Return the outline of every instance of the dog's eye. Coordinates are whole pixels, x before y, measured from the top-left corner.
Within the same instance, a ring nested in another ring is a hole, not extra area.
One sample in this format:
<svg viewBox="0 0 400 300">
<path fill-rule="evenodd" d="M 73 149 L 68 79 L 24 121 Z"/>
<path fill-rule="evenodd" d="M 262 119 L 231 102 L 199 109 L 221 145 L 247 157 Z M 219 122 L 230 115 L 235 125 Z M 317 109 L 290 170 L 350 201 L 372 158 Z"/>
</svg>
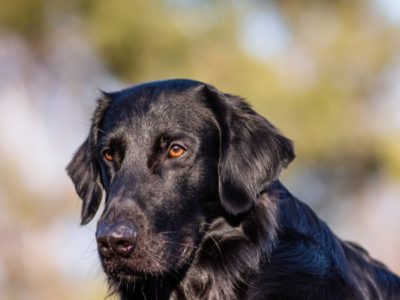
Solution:
<svg viewBox="0 0 400 300">
<path fill-rule="evenodd" d="M 168 152 L 168 158 L 178 158 L 185 154 L 186 150 L 185 148 L 177 144 L 173 144 L 170 148 Z"/>
<path fill-rule="evenodd" d="M 103 158 L 106 160 L 111 162 L 112 160 L 113 162 L 113 156 L 109 150 L 104 150 L 102 153 Z"/>
</svg>

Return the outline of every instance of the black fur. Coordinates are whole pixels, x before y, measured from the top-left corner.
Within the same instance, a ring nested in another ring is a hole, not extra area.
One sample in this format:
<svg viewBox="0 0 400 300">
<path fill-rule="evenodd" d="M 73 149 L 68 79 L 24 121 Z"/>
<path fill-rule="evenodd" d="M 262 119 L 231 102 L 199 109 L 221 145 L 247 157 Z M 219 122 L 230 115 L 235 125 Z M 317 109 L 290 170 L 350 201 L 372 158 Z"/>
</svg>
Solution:
<svg viewBox="0 0 400 300">
<path fill-rule="evenodd" d="M 286 167 L 294 157 L 293 144 L 265 119 L 253 111 L 243 99 L 221 92 L 206 84 L 189 80 L 170 80 L 139 85 L 119 92 L 104 94 L 95 112 L 89 136 L 78 150 L 67 169 L 83 202 L 82 224 L 88 223 L 96 213 L 104 191 L 105 197 L 105 208 L 98 224 L 98 231 L 108 225 L 122 222 L 135 234 L 134 250 L 130 255 L 106 254 L 99 249 L 101 260 L 112 290 L 123 299 L 394 299 L 400 299 L 400 279 L 380 263 L 374 260 L 358 245 L 341 241 L 330 230 L 306 205 L 292 196 L 277 179 L 282 168 Z M 180 158 L 172 158 L 167 154 L 172 144 L 182 145 L 186 151 Z M 103 158 L 104 151 L 112 154 L 113 160 L 109 162 Z"/>
</svg>

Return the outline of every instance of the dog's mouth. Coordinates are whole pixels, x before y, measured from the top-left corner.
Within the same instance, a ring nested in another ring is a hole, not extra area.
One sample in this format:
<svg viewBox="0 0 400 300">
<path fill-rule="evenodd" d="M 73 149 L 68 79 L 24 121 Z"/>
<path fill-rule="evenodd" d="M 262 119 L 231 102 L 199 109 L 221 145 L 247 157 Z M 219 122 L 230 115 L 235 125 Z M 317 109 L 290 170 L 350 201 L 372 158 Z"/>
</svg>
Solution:
<svg viewBox="0 0 400 300">
<path fill-rule="evenodd" d="M 125 259 L 117 259 L 102 259 L 102 263 L 104 271 L 110 279 L 116 280 L 121 282 L 123 281 L 130 282 L 150 279 L 151 278 L 162 277 L 167 270 L 166 268 L 162 268 L 160 264 L 150 265 L 146 267 L 140 266 L 133 264 L 131 260 Z"/>
<path fill-rule="evenodd" d="M 194 251 L 190 253 L 188 253 L 179 259 L 173 261 L 164 257 L 150 257 L 146 255 L 135 256 L 127 258 L 117 257 L 101 257 L 102 266 L 108 278 L 112 281 L 120 283 L 136 283 L 144 281 L 149 282 L 153 281 L 157 282 L 160 278 L 164 278 L 168 274 L 174 274 L 175 277 L 179 277 L 180 273 L 184 272 L 191 263 L 194 257 Z"/>
<path fill-rule="evenodd" d="M 137 283 L 143 281 L 149 282 L 156 281 L 161 278 L 163 278 L 168 274 L 176 274 L 173 276 L 178 276 L 191 262 L 193 255 L 190 257 L 185 257 L 185 258 L 172 263 L 160 258 L 158 259 L 153 258 L 151 261 L 146 261 L 145 257 L 138 258 L 134 257 L 126 258 L 115 257 L 107 258 L 101 258 L 104 271 L 109 279 L 116 282 Z"/>
<path fill-rule="evenodd" d="M 200 242 L 200 235 L 196 236 L 196 240 L 193 239 L 193 234 L 189 236 L 181 234 L 173 237 L 169 235 L 164 234 L 160 237 L 149 234 L 142 234 L 138 239 L 134 249 L 128 253 L 119 251 L 118 245 L 108 251 L 103 251 L 99 248 L 99 255 L 104 271 L 111 282 L 122 283 L 132 283 L 156 281 L 169 275 L 177 277 L 185 273 L 188 267 L 192 262 L 197 250 L 197 246 Z M 99 247 L 103 246 L 100 242 Z"/>
</svg>

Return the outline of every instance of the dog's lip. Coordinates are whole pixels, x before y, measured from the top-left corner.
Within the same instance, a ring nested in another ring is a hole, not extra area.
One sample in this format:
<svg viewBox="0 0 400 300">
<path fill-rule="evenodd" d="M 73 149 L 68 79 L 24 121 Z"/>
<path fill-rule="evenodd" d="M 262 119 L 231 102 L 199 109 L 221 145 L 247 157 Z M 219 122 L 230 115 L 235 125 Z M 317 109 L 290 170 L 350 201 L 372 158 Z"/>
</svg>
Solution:
<svg viewBox="0 0 400 300">
<path fill-rule="evenodd" d="M 124 281 L 135 281 L 143 279 L 148 280 L 146 279 L 161 277 L 162 275 L 161 273 L 157 274 L 153 272 L 146 272 L 146 270 L 140 270 L 133 268 L 131 268 L 124 266 L 112 264 L 113 265 L 107 265 L 107 262 L 104 267 L 104 271 L 109 277 Z"/>
</svg>

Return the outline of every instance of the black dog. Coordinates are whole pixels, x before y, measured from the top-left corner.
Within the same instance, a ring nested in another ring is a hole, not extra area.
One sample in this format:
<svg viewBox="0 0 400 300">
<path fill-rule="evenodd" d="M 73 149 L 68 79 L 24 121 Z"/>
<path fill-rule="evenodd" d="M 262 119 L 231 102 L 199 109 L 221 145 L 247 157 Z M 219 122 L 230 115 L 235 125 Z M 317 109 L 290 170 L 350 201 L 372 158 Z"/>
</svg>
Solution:
<svg viewBox="0 0 400 300">
<path fill-rule="evenodd" d="M 385 266 L 369 257 L 366 251 L 354 244 L 341 241 L 331 231 L 306 205 L 292 196 L 277 179 L 280 171 L 294 159 L 293 144 L 265 119 L 256 113 L 240 98 L 221 92 L 209 85 L 189 80 L 170 80 L 139 85 L 116 93 L 104 93 L 94 114 L 90 135 L 78 150 L 67 169 L 83 202 L 82 224 L 88 223 L 95 215 L 105 192 L 105 209 L 98 223 L 96 235 L 100 257 L 111 288 L 123 299 L 335 299 L 400 299 L 400 278 L 389 271 Z"/>
</svg>

